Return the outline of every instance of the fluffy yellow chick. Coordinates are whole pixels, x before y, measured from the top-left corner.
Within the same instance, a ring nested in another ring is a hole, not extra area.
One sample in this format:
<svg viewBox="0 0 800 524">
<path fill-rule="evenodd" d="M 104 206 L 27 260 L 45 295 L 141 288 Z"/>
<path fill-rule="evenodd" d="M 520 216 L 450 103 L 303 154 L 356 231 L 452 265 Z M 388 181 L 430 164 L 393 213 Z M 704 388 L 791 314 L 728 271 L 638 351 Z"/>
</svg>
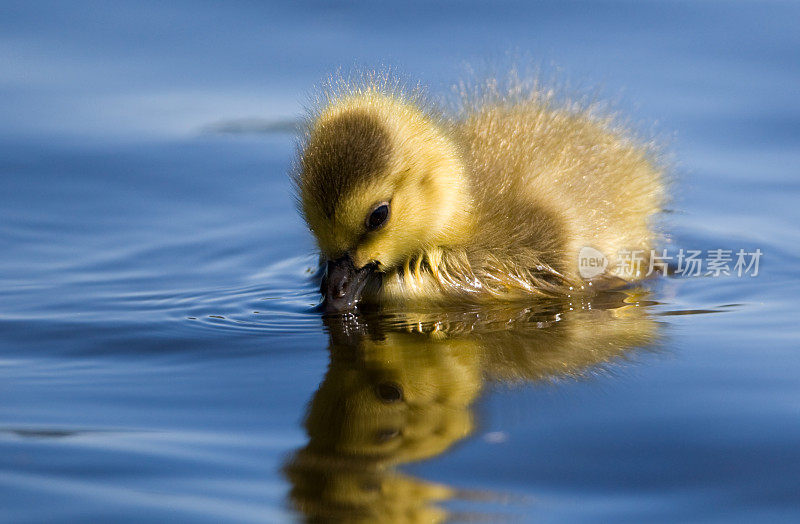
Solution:
<svg viewBox="0 0 800 524">
<path fill-rule="evenodd" d="M 648 149 L 606 119 L 558 104 L 537 91 L 475 96 L 452 115 L 433 110 L 419 97 L 388 87 L 392 82 L 366 82 L 330 90 L 313 112 L 300 146 L 294 177 L 301 211 L 317 242 L 325 269 L 321 288 L 327 312 L 347 311 L 360 304 L 455 303 L 467 301 L 515 300 L 537 295 L 555 296 L 624 284 L 643 275 L 619 263 L 618 254 L 639 251 L 646 259 L 657 237 L 649 221 L 662 208 L 663 179 Z M 605 256 L 605 269 L 588 280 L 581 277 L 578 252 L 588 246 Z"/>
</svg>

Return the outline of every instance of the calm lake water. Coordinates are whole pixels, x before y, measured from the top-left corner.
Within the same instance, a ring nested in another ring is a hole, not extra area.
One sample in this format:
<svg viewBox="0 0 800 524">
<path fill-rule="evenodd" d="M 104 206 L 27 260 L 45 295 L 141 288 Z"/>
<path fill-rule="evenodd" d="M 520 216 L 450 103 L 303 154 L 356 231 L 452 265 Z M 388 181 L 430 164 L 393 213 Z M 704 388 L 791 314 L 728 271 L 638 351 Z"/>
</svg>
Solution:
<svg viewBox="0 0 800 524">
<path fill-rule="evenodd" d="M 104 521 L 430 521 L 797 522 L 800 518 L 800 330 L 797 309 L 800 230 L 800 5 L 788 3 L 443 3 L 404 3 L 386 7 L 307 3 L 272 6 L 259 3 L 120 2 L 116 3 L 2 2 L 0 17 L 0 520 L 9 522 Z M 435 312 L 399 311 L 347 319 L 324 319 L 311 308 L 319 299 L 310 275 L 315 261 L 312 242 L 293 206 L 286 174 L 294 152 L 292 124 L 313 84 L 341 66 L 389 64 L 430 85 L 433 95 L 445 93 L 466 67 L 510 63 L 509 54 L 575 90 L 612 101 L 639 131 L 663 144 L 671 163 L 673 201 L 664 220 L 668 250 L 762 250 L 758 276 L 659 278 L 642 289 L 586 301 L 531 303 L 525 307 Z"/>
</svg>

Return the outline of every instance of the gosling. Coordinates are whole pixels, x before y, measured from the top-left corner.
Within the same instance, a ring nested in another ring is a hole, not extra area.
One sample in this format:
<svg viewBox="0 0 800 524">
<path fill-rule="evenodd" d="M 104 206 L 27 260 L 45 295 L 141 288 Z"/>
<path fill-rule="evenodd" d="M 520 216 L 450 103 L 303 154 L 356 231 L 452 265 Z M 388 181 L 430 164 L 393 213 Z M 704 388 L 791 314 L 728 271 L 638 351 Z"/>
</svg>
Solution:
<svg viewBox="0 0 800 524">
<path fill-rule="evenodd" d="M 563 296 L 622 286 L 643 277 L 657 235 L 651 221 L 663 204 L 663 177 L 650 149 L 610 122 L 584 111 L 553 103 L 549 96 L 536 91 L 509 90 L 507 94 L 474 97 L 453 114 L 433 110 L 419 96 L 388 87 L 389 82 L 368 82 L 331 90 L 311 114 L 299 147 L 293 175 L 299 208 L 320 249 L 323 305 L 328 313 L 349 311 L 359 305 L 430 305 L 524 299 L 536 296 Z M 603 261 L 589 276 L 579 266 L 579 253 L 587 247 Z M 637 267 L 625 266 L 625 253 L 641 253 Z"/>
</svg>

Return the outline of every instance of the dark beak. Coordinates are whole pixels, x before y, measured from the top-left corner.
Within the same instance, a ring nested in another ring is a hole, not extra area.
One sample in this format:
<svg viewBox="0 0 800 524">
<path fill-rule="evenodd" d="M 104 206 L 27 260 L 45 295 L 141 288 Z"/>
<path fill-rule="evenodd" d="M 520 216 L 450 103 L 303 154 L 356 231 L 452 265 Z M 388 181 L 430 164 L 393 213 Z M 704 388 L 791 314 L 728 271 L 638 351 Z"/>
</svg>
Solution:
<svg viewBox="0 0 800 524">
<path fill-rule="evenodd" d="M 362 292 L 377 268 L 375 264 L 368 264 L 357 270 L 352 259 L 348 254 L 334 261 L 328 261 L 326 275 L 322 282 L 321 292 L 324 296 L 324 308 L 326 313 L 339 313 L 353 309 L 361 299 Z"/>
</svg>

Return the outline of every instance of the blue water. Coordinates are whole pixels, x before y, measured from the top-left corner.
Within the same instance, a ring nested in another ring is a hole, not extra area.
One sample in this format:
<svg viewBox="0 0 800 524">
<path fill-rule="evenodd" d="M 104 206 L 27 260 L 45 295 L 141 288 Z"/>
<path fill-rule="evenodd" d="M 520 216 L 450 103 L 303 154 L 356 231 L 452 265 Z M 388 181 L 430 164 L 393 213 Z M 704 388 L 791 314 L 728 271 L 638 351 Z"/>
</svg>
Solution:
<svg viewBox="0 0 800 524">
<path fill-rule="evenodd" d="M 441 520 L 791 522 L 800 520 L 800 329 L 797 322 L 800 167 L 800 5 L 768 2 L 406 3 L 384 6 L 315 3 L 2 2 L 0 17 L 0 520 L 10 522 L 103 521 L 437 521 Z M 310 275 L 315 262 L 312 240 L 294 209 L 286 176 L 294 151 L 293 124 L 314 84 L 339 67 L 391 65 L 441 95 L 469 69 L 501 69 L 514 62 L 555 80 L 567 90 L 610 101 L 640 133 L 661 143 L 670 166 L 673 199 L 664 221 L 670 248 L 763 251 L 758 277 L 659 278 L 637 295 L 513 308 L 420 314 L 404 312 L 338 321 L 325 320 L 310 308 L 319 300 Z"/>
</svg>

